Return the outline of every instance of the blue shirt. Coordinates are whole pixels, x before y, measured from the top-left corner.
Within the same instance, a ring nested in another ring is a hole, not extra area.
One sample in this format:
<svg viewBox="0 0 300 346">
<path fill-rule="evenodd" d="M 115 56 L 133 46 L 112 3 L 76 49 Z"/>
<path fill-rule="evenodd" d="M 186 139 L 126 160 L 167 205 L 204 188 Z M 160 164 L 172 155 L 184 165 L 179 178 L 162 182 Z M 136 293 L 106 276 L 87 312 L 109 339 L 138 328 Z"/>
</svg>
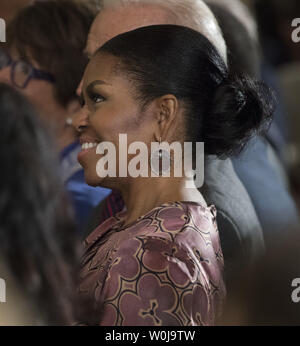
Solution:
<svg viewBox="0 0 300 346">
<path fill-rule="evenodd" d="M 246 189 L 251 199 L 262 227 L 266 242 L 272 238 L 280 235 L 284 232 L 292 230 L 299 225 L 299 220 L 297 208 L 283 180 L 276 169 L 275 162 L 272 162 L 268 153 L 269 144 L 264 138 L 260 137 L 251 139 L 244 152 L 240 155 L 232 159 L 233 164 L 236 172 Z"/>
<path fill-rule="evenodd" d="M 72 204 L 78 229 L 80 232 L 86 226 L 89 216 L 93 208 L 96 206 L 110 194 L 111 190 L 99 187 L 92 187 L 86 184 L 84 178 L 84 170 L 78 162 L 77 160 L 77 156 L 81 149 L 80 144 L 76 141 L 64 148 L 60 154 L 60 160 L 62 176 Z"/>
</svg>

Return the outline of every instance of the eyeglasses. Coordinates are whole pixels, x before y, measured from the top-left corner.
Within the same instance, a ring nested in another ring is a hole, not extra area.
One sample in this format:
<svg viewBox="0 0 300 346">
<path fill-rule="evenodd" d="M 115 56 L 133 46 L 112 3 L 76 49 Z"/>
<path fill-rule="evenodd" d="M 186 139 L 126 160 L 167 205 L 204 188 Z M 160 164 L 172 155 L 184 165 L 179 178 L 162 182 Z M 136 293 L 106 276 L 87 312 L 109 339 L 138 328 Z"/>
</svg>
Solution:
<svg viewBox="0 0 300 346">
<path fill-rule="evenodd" d="M 31 79 L 36 79 L 43 80 L 47 81 L 51 83 L 55 83 L 55 78 L 53 74 L 34 68 L 33 66 L 21 60 L 13 60 L 7 52 L 0 48 L 0 70 L 6 67 L 11 66 L 11 75 L 10 75 L 12 83 L 17 87 L 22 89 L 26 88 L 26 87 Z"/>
</svg>

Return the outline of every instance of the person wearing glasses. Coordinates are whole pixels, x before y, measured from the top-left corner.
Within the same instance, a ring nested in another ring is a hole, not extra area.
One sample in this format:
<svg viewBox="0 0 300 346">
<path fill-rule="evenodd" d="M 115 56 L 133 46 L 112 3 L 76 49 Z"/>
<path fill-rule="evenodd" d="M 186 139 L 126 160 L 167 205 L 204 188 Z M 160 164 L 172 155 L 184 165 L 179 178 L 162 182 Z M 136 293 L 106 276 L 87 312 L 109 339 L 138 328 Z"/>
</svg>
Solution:
<svg viewBox="0 0 300 346">
<path fill-rule="evenodd" d="M 37 2 L 23 9 L 9 24 L 7 30 L 7 43 L 0 46 L 0 82 L 4 82 L 14 87 L 23 93 L 35 107 L 44 124 L 50 131 L 56 141 L 56 145 L 60 153 L 61 174 L 73 204 L 77 223 L 80 230 L 84 229 L 87 220 L 91 210 L 95 206 L 111 192 L 105 188 L 93 189 L 84 182 L 84 173 L 77 160 L 77 155 L 81 148 L 75 130 L 70 124 L 70 120 L 76 111 L 80 109 L 78 98 L 76 94 L 76 88 L 82 76 L 85 67 L 88 61 L 83 52 L 89 29 L 94 17 L 94 9 L 66 0 L 62 1 L 49 1 Z"/>
<path fill-rule="evenodd" d="M 55 78 L 53 74 L 48 72 L 37 69 L 33 66 L 21 60 L 13 60 L 9 53 L 2 49 L 1 48 L 0 53 L 1 68 L 7 67 L 11 67 L 10 74 L 11 81 L 14 86 L 21 89 L 25 89 L 29 83 L 31 79 L 42 80 L 47 81 L 51 83 L 55 83 Z"/>
</svg>

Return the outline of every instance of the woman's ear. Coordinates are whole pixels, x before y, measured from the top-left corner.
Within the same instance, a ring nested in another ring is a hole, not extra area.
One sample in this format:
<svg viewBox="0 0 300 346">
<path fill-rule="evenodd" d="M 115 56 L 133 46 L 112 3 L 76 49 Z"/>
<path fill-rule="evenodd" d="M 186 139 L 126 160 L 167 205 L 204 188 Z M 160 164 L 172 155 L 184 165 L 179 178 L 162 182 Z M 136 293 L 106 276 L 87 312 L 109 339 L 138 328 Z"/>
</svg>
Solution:
<svg viewBox="0 0 300 346">
<path fill-rule="evenodd" d="M 178 101 L 175 96 L 170 94 L 171 95 L 165 95 L 156 100 L 156 107 L 157 129 L 154 134 L 156 141 L 168 139 L 172 135 L 173 129 L 173 125 L 175 124 L 178 111 Z"/>
</svg>

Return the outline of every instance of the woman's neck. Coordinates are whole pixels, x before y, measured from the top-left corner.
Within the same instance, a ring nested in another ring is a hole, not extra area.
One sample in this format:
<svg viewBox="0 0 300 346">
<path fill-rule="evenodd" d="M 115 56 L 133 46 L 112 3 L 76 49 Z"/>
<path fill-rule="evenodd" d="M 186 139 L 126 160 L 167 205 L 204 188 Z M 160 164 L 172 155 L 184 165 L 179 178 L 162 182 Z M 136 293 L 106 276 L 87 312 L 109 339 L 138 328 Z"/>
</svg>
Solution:
<svg viewBox="0 0 300 346">
<path fill-rule="evenodd" d="M 205 206 L 207 205 L 201 193 L 195 188 L 187 188 L 186 185 L 187 180 L 184 178 L 135 178 L 121 190 L 122 195 L 127 209 L 127 215 L 125 220 L 125 224 L 128 224 L 134 221 L 154 208 L 168 202 L 183 201 L 188 201 L 197 202 Z"/>
</svg>

